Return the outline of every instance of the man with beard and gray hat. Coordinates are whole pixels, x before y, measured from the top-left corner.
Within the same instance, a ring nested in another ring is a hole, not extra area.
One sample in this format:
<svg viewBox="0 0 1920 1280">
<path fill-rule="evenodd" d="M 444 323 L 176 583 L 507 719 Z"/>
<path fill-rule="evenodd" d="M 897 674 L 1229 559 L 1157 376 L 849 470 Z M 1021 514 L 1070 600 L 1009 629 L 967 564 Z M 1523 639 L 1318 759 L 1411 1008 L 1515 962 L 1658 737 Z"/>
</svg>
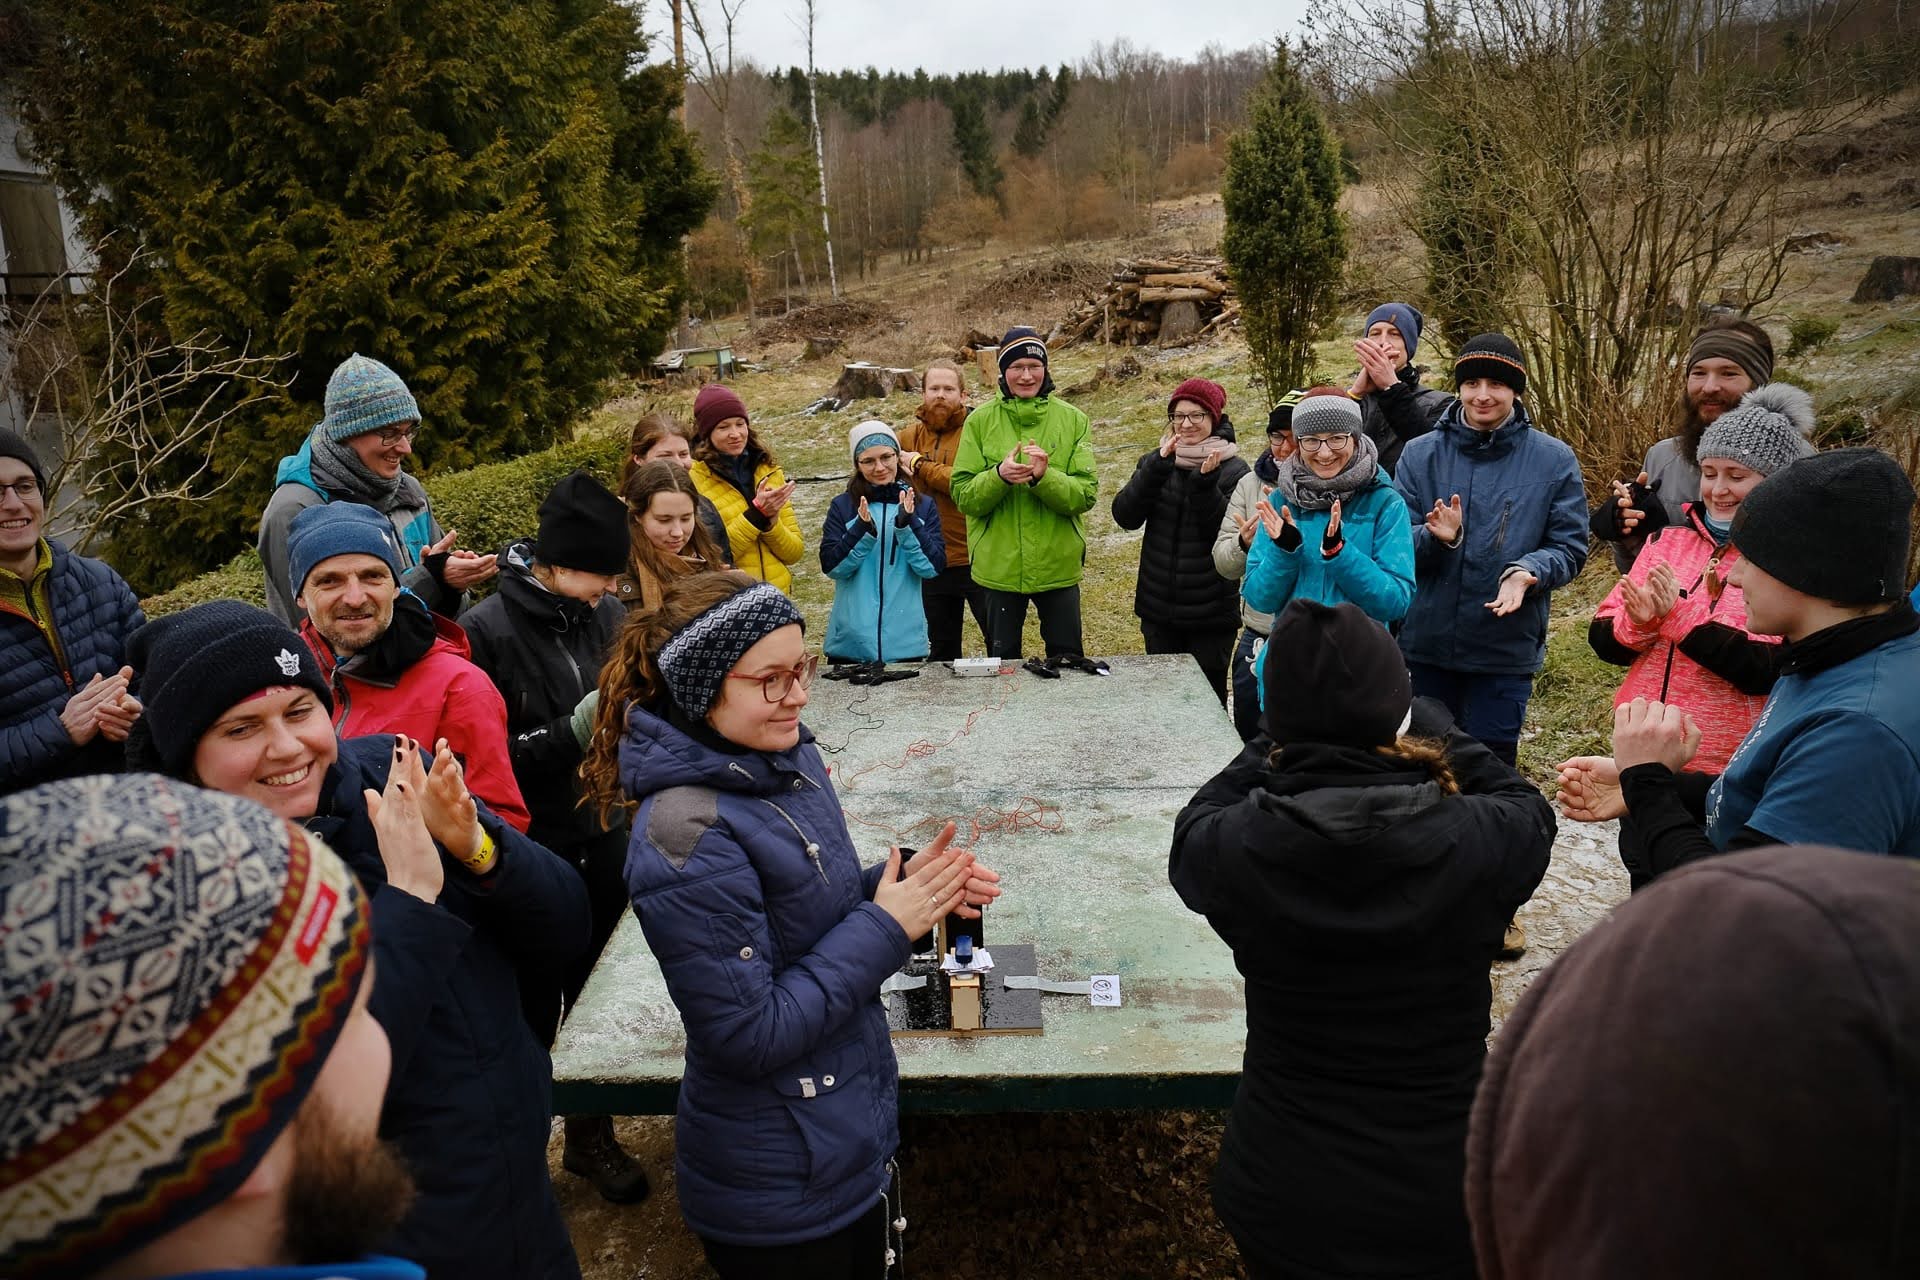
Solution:
<svg viewBox="0 0 1920 1280">
<path fill-rule="evenodd" d="M 376 1132 L 393 1051 L 368 1006 L 374 983 L 370 902 L 347 867 L 320 841 L 253 802 L 149 774 L 69 778 L 0 799 L 0 929 L 9 956 L 0 970 L 0 1006 L 7 1010 L 0 1064 L 0 1273 L 12 1278 L 323 1276 L 340 1280 L 417 1280 L 425 1273 L 412 1263 L 367 1255 L 405 1214 L 414 1190 L 404 1162 Z"/>
<path fill-rule="evenodd" d="M 1745 319 L 1723 318 L 1707 325 L 1695 337 L 1687 354 L 1679 433 L 1656 442 L 1647 453 L 1637 478 L 1613 483 L 1613 496 L 1591 511 L 1590 528 L 1595 537 L 1609 544 L 1618 569 L 1627 572 L 1648 537 L 1667 524 L 1685 522 L 1683 507 L 1699 494 L 1700 472 L 1695 451 L 1707 426 L 1738 403 L 1747 392 L 1768 383 L 1773 377 L 1774 353 L 1770 336 L 1758 325 Z"/>
<path fill-rule="evenodd" d="M 1682 772 L 1699 747 L 1700 729 L 1683 710 L 1640 698 L 1616 709 L 1612 757 L 1576 757 L 1560 765 L 1562 811 L 1587 822 L 1631 814 L 1647 845 L 1647 860 L 1654 875 L 1710 855 L 1774 843 L 1822 843 L 1864 852 L 1920 857 L 1920 657 L 1920 617 L 1906 598 L 1905 572 L 1915 491 L 1897 462 L 1878 449 L 1850 448 L 1815 455 L 1771 475 L 1747 496 L 1734 520 L 1730 538 L 1741 554 L 1728 581 L 1743 590 L 1749 631 L 1785 638 L 1780 674 L 1758 719 L 1719 776 Z"/>
</svg>

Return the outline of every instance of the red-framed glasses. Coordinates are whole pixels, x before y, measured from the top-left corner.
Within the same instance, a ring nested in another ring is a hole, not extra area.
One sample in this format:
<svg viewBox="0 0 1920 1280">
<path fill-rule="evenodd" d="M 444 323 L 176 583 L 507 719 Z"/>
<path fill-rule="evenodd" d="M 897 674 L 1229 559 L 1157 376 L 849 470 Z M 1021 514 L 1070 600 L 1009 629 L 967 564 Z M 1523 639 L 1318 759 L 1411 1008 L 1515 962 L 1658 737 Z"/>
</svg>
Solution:
<svg viewBox="0 0 1920 1280">
<path fill-rule="evenodd" d="M 740 675 L 729 673 L 726 678 L 738 680 L 758 682 L 767 702 L 777 704 L 785 698 L 796 682 L 802 690 L 810 688 L 816 676 L 819 660 L 818 655 L 810 655 L 796 667 L 763 675 Z"/>
</svg>

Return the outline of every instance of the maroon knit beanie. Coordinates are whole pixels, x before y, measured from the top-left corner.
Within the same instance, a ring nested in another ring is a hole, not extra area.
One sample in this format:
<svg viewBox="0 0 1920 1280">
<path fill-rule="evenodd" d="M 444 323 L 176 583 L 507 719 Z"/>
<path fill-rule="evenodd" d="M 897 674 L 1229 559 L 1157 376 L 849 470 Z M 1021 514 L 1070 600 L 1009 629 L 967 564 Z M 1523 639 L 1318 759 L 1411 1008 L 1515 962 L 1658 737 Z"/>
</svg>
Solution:
<svg viewBox="0 0 1920 1280">
<path fill-rule="evenodd" d="M 1224 412 L 1226 401 L 1226 392 L 1219 384 L 1202 378 L 1189 378 L 1176 388 L 1168 402 L 1169 416 L 1177 402 L 1184 399 L 1198 404 L 1207 411 L 1214 425 L 1218 424 Z"/>
<path fill-rule="evenodd" d="M 723 421 L 735 417 L 746 419 L 749 415 L 746 405 L 736 393 L 726 386 L 716 383 L 708 383 L 697 393 L 694 404 L 694 417 L 699 438 L 704 439 Z"/>
</svg>

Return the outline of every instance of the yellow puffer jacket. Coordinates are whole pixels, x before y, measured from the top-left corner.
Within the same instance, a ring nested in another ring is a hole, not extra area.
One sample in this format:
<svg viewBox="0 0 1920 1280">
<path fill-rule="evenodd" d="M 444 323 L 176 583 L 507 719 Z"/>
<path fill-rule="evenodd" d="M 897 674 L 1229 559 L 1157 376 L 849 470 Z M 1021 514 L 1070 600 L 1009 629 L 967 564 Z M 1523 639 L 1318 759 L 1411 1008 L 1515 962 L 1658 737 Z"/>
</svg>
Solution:
<svg viewBox="0 0 1920 1280">
<path fill-rule="evenodd" d="M 769 523 L 750 506 L 750 494 L 744 493 L 726 475 L 713 469 L 707 462 L 697 459 L 692 463 L 690 475 L 697 489 L 718 511 L 727 530 L 734 567 L 790 593 L 793 580 L 788 566 L 798 562 L 804 552 L 804 541 L 790 501 Z M 787 483 L 781 469 L 761 457 L 754 467 L 755 490 L 769 483 L 776 486 Z"/>
</svg>

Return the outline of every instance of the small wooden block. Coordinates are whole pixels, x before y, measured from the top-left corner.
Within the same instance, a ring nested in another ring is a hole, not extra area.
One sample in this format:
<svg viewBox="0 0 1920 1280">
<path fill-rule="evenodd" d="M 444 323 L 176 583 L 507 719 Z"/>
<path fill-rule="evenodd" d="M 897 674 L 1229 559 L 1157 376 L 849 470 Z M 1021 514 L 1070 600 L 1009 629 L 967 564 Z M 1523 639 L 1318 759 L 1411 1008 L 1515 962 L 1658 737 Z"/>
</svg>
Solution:
<svg viewBox="0 0 1920 1280">
<path fill-rule="evenodd" d="M 976 974 L 956 974 L 951 976 L 949 984 L 951 1004 L 951 1029 L 956 1032 L 967 1032 L 978 1031 L 981 1027 L 980 975 Z"/>
</svg>

